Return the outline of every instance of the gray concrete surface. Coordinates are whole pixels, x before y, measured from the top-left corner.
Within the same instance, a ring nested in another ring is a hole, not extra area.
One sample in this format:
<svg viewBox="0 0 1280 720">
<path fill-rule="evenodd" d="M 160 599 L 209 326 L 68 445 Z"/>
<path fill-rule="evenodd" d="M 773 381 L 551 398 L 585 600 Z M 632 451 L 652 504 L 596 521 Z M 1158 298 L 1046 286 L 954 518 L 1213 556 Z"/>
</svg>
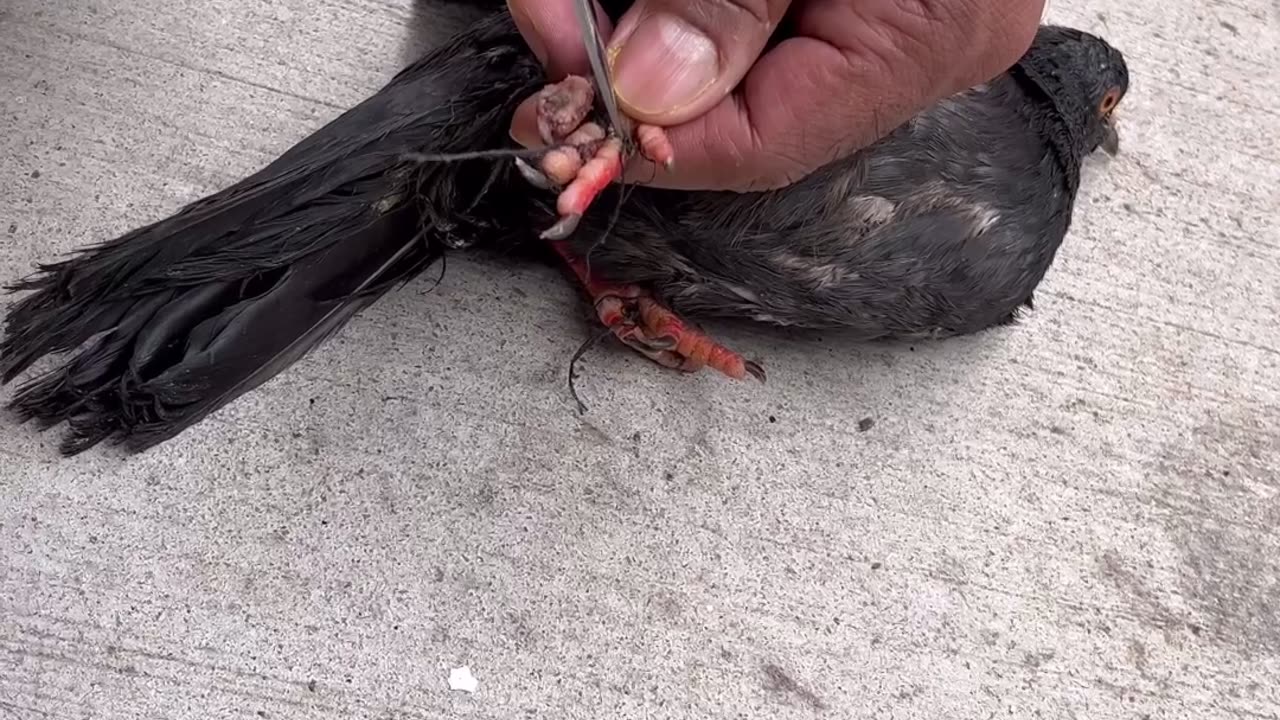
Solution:
<svg viewBox="0 0 1280 720">
<path fill-rule="evenodd" d="M 136 458 L 102 450 L 69 462 L 56 458 L 53 435 L 0 425 L 0 718 L 63 718 L 1274 718 L 1280 716 L 1280 163 L 1280 19 L 1273 0 L 1055 0 L 1051 17 L 1104 33 L 1129 54 L 1135 83 L 1123 112 L 1125 155 L 1090 165 L 1077 225 L 1026 323 L 1005 331 L 931 347 L 884 349 L 730 329 L 728 339 L 769 363 L 768 387 L 668 374 L 619 349 L 590 354 L 581 384 L 593 412 L 579 419 L 562 383 L 565 365 L 587 328 L 575 294 L 554 271 L 457 261 L 432 295 L 425 280 L 387 299 L 312 357 L 168 446 Z M 409 0 L 136 2 L 7 0 L 0 7 L 0 276 L 160 216 L 251 171 L 383 82 L 441 23 L 415 16 Z M 474 696 L 449 692 L 448 669 L 466 663 L 480 681 Z"/>
</svg>

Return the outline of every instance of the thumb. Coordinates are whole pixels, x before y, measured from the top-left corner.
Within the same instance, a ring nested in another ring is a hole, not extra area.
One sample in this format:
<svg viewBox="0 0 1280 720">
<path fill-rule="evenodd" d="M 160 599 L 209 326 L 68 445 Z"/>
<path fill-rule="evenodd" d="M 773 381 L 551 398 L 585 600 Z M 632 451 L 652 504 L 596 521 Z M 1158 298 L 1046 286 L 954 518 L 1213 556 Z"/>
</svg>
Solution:
<svg viewBox="0 0 1280 720">
<path fill-rule="evenodd" d="M 622 111 L 640 122 L 669 126 L 685 122 L 711 109 L 735 88 L 759 57 L 791 0 L 639 0 L 620 21 L 610 41 L 609 54 L 612 75 Z"/>
</svg>

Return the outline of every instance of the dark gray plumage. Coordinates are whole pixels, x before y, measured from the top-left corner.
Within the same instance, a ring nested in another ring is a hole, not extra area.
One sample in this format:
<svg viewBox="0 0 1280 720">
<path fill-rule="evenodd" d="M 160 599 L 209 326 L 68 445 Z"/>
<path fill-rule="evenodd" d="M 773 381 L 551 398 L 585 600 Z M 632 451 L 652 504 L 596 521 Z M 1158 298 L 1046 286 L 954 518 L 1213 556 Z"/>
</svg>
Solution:
<svg viewBox="0 0 1280 720">
<path fill-rule="evenodd" d="M 1129 82 L 1121 54 L 1096 38 L 1069 29 L 1045 27 L 1019 67 L 983 85 L 934 105 L 872 146 L 781 191 L 749 194 L 668 192 L 643 189 L 634 192 L 604 242 L 595 244 L 611 217 L 597 211 L 572 240 L 581 254 L 589 253 L 593 272 L 612 280 L 651 286 L 677 312 L 693 317 L 748 318 L 767 323 L 812 328 L 841 328 L 861 339 L 937 337 L 975 332 L 1011 320 L 1021 306 L 1028 305 L 1070 226 L 1082 157 L 1115 139 L 1101 104 L 1118 102 Z M 613 197 L 599 201 L 597 210 L 610 208 Z"/>
<path fill-rule="evenodd" d="M 71 430 L 62 451 L 72 455 L 111 438 L 139 451 L 173 436 L 291 365 L 391 288 L 423 271 L 447 250 L 478 246 L 502 249 L 528 241 L 553 220 L 549 195 L 526 184 L 508 161 L 416 162 L 408 154 L 473 152 L 501 146 L 515 105 L 542 85 L 541 71 L 504 11 L 498 11 L 402 72 L 381 91 L 298 144 L 261 172 L 150 225 L 42 269 L 14 287 L 31 292 L 10 310 L 0 348 L 0 372 L 8 383 L 48 354 L 75 351 L 63 365 L 21 387 L 11 406 L 46 427 L 67 421 Z M 603 243 L 596 244 L 616 205 L 610 193 L 598 200 L 571 242 L 589 255 L 593 272 L 615 282 L 644 284 L 689 317 L 729 316 L 806 327 L 842 327 L 863 338 L 936 336 L 972 332 L 1009 320 L 1031 297 L 1069 227 L 1081 159 L 1109 137 L 1103 98 L 1118 100 L 1128 86 L 1120 54 L 1097 38 L 1063 28 L 1045 28 L 1019 66 L 987 85 L 938 104 L 873 146 L 782 190 L 745 195 L 636 190 Z"/>
</svg>

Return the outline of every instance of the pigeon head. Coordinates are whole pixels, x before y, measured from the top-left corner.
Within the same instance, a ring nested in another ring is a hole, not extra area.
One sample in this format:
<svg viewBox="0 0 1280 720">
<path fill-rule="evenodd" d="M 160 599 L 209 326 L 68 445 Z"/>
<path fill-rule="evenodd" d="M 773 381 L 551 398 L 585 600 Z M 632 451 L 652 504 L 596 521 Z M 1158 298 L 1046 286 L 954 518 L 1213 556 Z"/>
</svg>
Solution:
<svg viewBox="0 0 1280 720">
<path fill-rule="evenodd" d="M 1101 38 L 1073 28 L 1046 25 L 1041 27 L 1031 47 L 1018 64 L 1018 69 L 1047 96 L 1070 135 L 1071 151 L 1079 157 L 1090 154 L 1100 148 L 1112 156 L 1119 151 L 1119 139 L 1113 115 L 1129 89 L 1129 75 L 1127 65 L 1121 52 Z"/>
</svg>

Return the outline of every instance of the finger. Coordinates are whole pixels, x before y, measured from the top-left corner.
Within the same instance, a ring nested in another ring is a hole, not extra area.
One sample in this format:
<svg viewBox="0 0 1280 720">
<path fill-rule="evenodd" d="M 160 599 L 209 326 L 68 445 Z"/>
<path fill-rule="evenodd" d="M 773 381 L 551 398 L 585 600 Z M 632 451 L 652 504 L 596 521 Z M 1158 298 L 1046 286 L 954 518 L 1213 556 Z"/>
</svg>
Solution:
<svg viewBox="0 0 1280 720">
<path fill-rule="evenodd" d="M 558 81 L 568 74 L 590 75 L 590 68 L 578 21 L 573 6 L 573 0 L 507 0 L 508 8 L 517 27 L 527 44 L 547 70 L 551 80 Z M 605 38 L 611 37 L 612 23 L 597 3 L 593 2 L 600 31 Z"/>
<path fill-rule="evenodd" d="M 609 45 L 611 70 L 622 111 L 642 122 L 663 125 L 681 123 L 702 114 L 725 98 L 751 69 L 792 0 L 639 0 L 621 19 Z"/>
<path fill-rule="evenodd" d="M 652 185 L 688 189 L 759 190 L 789 184 L 824 164 L 875 141 L 933 102 L 986 80 L 1010 67 L 1031 43 L 1043 9 L 1043 0 L 1007 0 L 1004 4 L 976 0 L 841 0 L 806 3 L 796 15 L 797 36 L 788 38 L 760 58 L 740 84 L 738 90 L 692 121 L 666 129 L 675 150 L 677 172 L 671 175 L 636 166 L 627 177 L 641 183 L 652 174 Z"/>
</svg>

